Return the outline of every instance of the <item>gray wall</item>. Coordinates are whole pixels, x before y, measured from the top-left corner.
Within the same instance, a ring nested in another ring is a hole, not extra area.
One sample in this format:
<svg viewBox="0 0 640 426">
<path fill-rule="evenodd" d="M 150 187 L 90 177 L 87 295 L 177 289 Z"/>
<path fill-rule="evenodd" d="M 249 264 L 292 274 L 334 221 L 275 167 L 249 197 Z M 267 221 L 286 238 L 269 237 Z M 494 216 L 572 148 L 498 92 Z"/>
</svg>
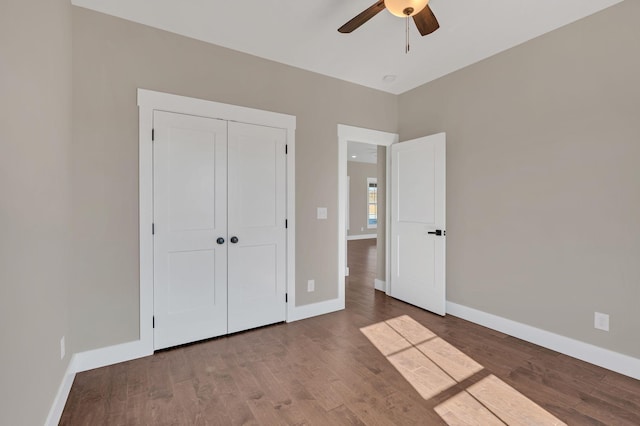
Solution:
<svg viewBox="0 0 640 426">
<path fill-rule="evenodd" d="M 68 172 L 71 132 L 71 9 L 68 0 L 40 0 L 36 1 L 4 0 L 0 3 L 0 285 L 0 334 L 2 345 L 0 357 L 0 425 L 40 425 L 44 423 L 69 361 L 69 355 L 60 360 L 60 340 L 63 335 L 69 340 L 68 317 L 68 276 L 71 195 Z"/>
<path fill-rule="evenodd" d="M 448 300 L 640 358 L 640 260 L 640 54 L 640 1 L 628 1 L 399 96 L 400 140 L 447 131 L 447 272 Z M 594 311 L 611 314 L 611 332 L 593 330 Z"/>
<path fill-rule="evenodd" d="M 347 174 L 350 178 L 349 199 L 349 223 L 348 236 L 356 235 L 377 234 L 376 228 L 367 229 L 367 178 L 377 178 L 377 165 L 368 163 L 349 161 L 347 163 Z"/>
<path fill-rule="evenodd" d="M 337 123 L 393 132 L 397 131 L 397 97 L 388 94 L 240 53 L 81 8 L 73 7 L 73 172 L 76 249 L 76 278 L 71 298 L 74 327 L 79 350 L 97 348 L 138 338 L 138 148 L 138 111 L 136 103 L 136 88 L 143 88 L 284 113 L 297 116 L 296 147 L 296 306 L 336 298 L 338 294 L 337 247 L 337 177 L 338 160 Z M 328 219 L 317 221 L 316 207 L 328 207 Z M 307 279 L 315 279 L 317 289 L 312 294 L 306 291 Z"/>
</svg>

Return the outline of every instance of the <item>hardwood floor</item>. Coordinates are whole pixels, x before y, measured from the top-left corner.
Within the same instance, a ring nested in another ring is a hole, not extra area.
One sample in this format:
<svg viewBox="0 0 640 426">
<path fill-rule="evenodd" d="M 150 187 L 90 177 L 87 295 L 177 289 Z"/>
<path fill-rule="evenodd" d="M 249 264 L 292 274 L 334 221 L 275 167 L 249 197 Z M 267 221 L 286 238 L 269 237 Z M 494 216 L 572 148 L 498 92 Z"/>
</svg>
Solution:
<svg viewBox="0 0 640 426">
<path fill-rule="evenodd" d="M 374 240 L 354 240 L 348 244 L 350 275 L 347 281 L 346 310 L 288 324 L 280 324 L 161 352 L 152 356 L 77 374 L 61 419 L 61 425 L 222 425 L 249 424 L 272 425 L 288 424 L 337 425 L 433 425 L 448 424 L 501 424 L 640 425 L 640 382 L 451 316 L 439 317 L 389 297 L 373 289 L 376 256 Z M 439 379 L 444 385 L 436 388 Z"/>
</svg>

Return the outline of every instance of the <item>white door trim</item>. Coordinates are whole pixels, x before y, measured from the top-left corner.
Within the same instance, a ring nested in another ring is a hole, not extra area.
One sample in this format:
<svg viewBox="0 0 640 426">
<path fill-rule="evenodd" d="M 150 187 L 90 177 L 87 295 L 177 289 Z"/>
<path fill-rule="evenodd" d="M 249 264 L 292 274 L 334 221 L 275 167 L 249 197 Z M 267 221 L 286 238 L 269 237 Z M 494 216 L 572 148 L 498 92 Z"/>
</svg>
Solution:
<svg viewBox="0 0 640 426">
<path fill-rule="evenodd" d="M 345 125 L 337 124 L 339 161 L 338 166 L 338 260 L 338 295 L 337 304 L 341 305 L 343 310 L 345 303 L 345 275 L 346 267 L 345 263 L 346 247 L 346 214 L 347 192 L 347 146 L 349 141 L 366 143 L 385 146 L 387 147 L 399 141 L 399 134 L 391 133 Z M 385 260 L 386 270 L 385 282 L 389 282 L 389 268 L 390 218 L 390 163 L 391 157 L 387 154 L 386 205 L 386 251 L 387 255 Z"/>
<path fill-rule="evenodd" d="M 288 230 L 287 235 L 287 255 L 286 286 L 290 303 L 287 304 L 287 321 L 293 321 L 297 316 L 295 310 L 295 139 L 296 117 L 289 115 L 164 93 L 142 89 L 138 89 L 139 125 L 139 215 L 140 261 L 140 345 L 145 348 L 143 356 L 153 352 L 153 330 L 152 326 L 153 308 L 153 241 L 151 231 L 153 216 L 153 169 L 152 144 L 153 110 L 159 110 L 247 123 L 286 129 L 287 134 L 287 191 L 286 189 Z"/>
</svg>

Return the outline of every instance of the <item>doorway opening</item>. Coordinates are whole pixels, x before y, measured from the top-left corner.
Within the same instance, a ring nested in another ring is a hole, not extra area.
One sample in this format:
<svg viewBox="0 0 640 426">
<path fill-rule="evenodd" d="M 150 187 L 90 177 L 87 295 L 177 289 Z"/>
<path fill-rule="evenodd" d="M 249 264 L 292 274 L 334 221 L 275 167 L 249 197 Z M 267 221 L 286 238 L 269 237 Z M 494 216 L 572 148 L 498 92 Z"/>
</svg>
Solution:
<svg viewBox="0 0 640 426">
<path fill-rule="evenodd" d="M 339 290 L 340 297 L 344 300 L 345 277 L 349 275 L 347 245 L 348 241 L 353 241 L 360 245 L 371 245 L 371 240 L 375 237 L 376 272 L 373 286 L 378 290 L 385 292 L 389 274 L 387 254 L 389 229 L 388 224 L 389 203 L 384 201 L 388 182 L 389 159 L 386 153 L 388 147 L 399 140 L 397 134 L 343 125 L 338 125 L 339 161 L 339 191 L 338 220 L 339 242 L 338 258 Z M 367 162 L 350 160 L 358 160 L 358 156 L 369 158 Z M 375 175 L 371 176 L 375 166 Z M 356 202 L 354 198 L 361 199 Z"/>
<path fill-rule="evenodd" d="M 355 279 L 364 279 L 366 286 L 374 286 L 379 283 L 377 287 L 383 290 L 385 257 L 384 242 L 386 202 L 385 191 L 386 159 L 386 147 L 367 143 L 349 141 L 347 145 L 347 180 L 346 221 L 347 247 L 346 254 L 347 276 L 360 275 Z"/>
</svg>

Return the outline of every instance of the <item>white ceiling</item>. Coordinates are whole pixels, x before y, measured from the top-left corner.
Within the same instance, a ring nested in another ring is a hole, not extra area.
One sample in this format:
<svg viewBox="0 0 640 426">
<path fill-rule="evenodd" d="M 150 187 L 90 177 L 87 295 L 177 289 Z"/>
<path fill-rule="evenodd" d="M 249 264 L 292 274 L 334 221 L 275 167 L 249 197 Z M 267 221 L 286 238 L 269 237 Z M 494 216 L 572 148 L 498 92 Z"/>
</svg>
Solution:
<svg viewBox="0 0 640 426">
<path fill-rule="evenodd" d="M 622 1 L 618 0 L 431 0 L 430 5 L 442 28 L 430 35 L 421 38 L 411 22 L 411 52 L 404 54 L 405 21 L 383 11 L 351 34 L 339 34 L 336 29 L 371 5 L 376 0 L 251 0 L 247 1 L 189 0 L 72 0 L 73 4 L 279 62 L 395 94 L 399 94 Z M 394 82 L 382 81 L 385 74 L 397 76 Z"/>
<path fill-rule="evenodd" d="M 369 163 L 373 164 L 377 164 L 377 145 L 358 142 L 349 141 L 347 145 L 347 149 L 348 161 L 357 162 Z"/>
</svg>

